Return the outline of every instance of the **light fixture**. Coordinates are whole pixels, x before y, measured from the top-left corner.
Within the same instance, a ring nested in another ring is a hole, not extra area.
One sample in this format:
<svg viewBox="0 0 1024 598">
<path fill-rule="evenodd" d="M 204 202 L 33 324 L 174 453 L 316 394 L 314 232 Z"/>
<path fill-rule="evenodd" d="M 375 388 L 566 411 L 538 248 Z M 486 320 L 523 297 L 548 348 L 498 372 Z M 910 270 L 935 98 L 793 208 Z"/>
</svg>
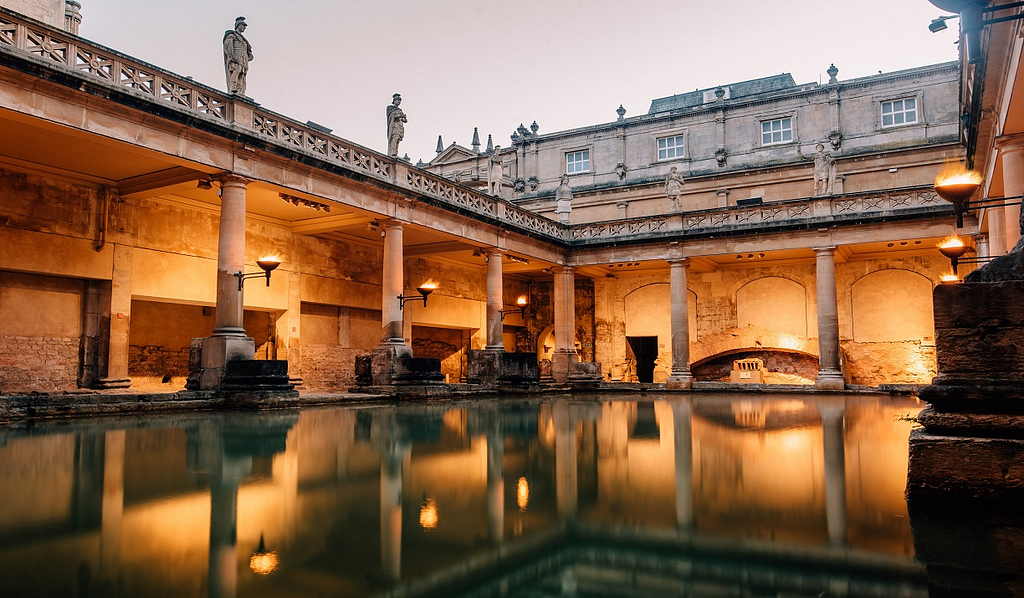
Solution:
<svg viewBox="0 0 1024 598">
<path fill-rule="evenodd" d="M 525 317 L 525 312 L 529 305 L 529 301 L 526 295 L 520 295 L 516 301 L 516 305 L 520 313 L 521 317 Z M 500 319 L 502 322 L 507 314 L 503 308 L 502 310 L 499 310 Z"/>
<path fill-rule="evenodd" d="M 963 255 L 970 249 L 968 245 L 963 242 L 957 235 L 951 235 L 940 242 L 937 247 L 941 253 L 951 261 L 952 271 L 954 276 L 958 274 L 958 264 Z"/>
<path fill-rule="evenodd" d="M 432 280 L 428 280 L 415 289 L 419 292 L 420 297 L 413 295 L 400 295 L 397 297 L 400 301 L 400 309 L 404 309 L 404 304 L 410 300 L 418 300 L 422 298 L 424 307 L 426 306 L 428 296 L 438 287 L 438 283 Z"/>
<path fill-rule="evenodd" d="M 1018 8 L 1024 6 L 1024 2 L 1010 2 L 996 6 L 988 7 L 988 0 L 929 0 L 933 5 L 945 11 L 959 14 L 940 17 L 931 21 L 929 28 L 933 33 L 945 29 L 945 20 L 959 17 L 961 34 L 964 38 L 965 55 L 969 63 L 974 63 L 979 60 L 981 53 L 980 34 L 983 27 L 991 24 L 1024 19 L 1024 13 L 1015 14 L 1001 17 L 992 17 L 991 14 L 998 11 Z"/>
<path fill-rule="evenodd" d="M 211 179 L 199 179 L 197 183 L 197 188 L 207 190 L 212 189 L 213 185 Z"/>
<path fill-rule="evenodd" d="M 275 551 L 267 551 L 265 545 L 264 536 L 261 532 L 258 548 L 250 557 L 250 569 L 255 573 L 261 575 L 268 575 L 277 569 L 279 560 Z"/>
<path fill-rule="evenodd" d="M 250 273 L 238 272 L 233 275 L 238 278 L 238 290 L 241 291 L 245 280 L 257 277 L 265 276 L 266 280 L 266 286 L 270 287 L 270 280 L 272 271 L 276 269 L 281 263 L 280 259 L 276 256 L 266 256 L 257 260 L 257 265 L 264 271 Z"/>
<path fill-rule="evenodd" d="M 951 163 L 942 168 L 935 180 L 934 189 L 940 197 L 953 204 L 957 228 L 961 228 L 963 224 L 963 214 L 968 211 L 968 200 L 981 186 L 983 180 L 980 174 L 975 171 L 968 169 L 957 163 Z"/>
<path fill-rule="evenodd" d="M 951 15 L 947 16 L 941 16 L 936 18 L 931 21 L 928 27 L 931 32 L 934 33 L 947 29 L 945 21 L 957 18 L 960 16 L 958 15 Z"/>
</svg>

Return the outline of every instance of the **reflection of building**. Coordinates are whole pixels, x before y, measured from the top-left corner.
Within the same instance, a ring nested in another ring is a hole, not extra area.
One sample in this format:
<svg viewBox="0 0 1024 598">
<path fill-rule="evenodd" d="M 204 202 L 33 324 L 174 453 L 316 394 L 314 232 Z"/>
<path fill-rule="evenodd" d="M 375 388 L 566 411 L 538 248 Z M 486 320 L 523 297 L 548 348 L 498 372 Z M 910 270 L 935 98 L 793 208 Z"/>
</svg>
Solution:
<svg viewBox="0 0 1024 598">
<path fill-rule="evenodd" d="M 122 386 L 177 389 L 187 372 L 192 338 L 214 338 L 198 362 L 218 372 L 222 361 L 247 351 L 257 358 L 284 358 L 310 388 L 347 388 L 354 383 L 355 357 L 373 349 L 440 359 L 448 382 L 466 378 L 469 350 L 502 347 L 551 357 L 553 379 L 566 382 L 577 360 L 601 362 L 605 379 L 688 383 L 691 361 L 698 379 L 718 379 L 718 363 L 746 354 L 766 359 L 766 381 L 870 384 L 926 381 L 934 371 L 929 293 L 945 263 L 930 247 L 949 232 L 950 209 L 929 190 L 936 165 L 958 154 L 955 64 L 942 64 L 857 79 L 802 85 L 783 74 L 655 100 L 648 113 L 572 131 L 548 132 L 523 127 L 497 157 L 454 146 L 421 169 L 139 60 L 3 10 L 1 31 L 16 32 L 2 45 L 0 124 L 7 142 L 0 149 L 0 240 L 13 251 L 0 252 L 0 385 L 5 392 Z M 268 252 L 284 259 L 269 287 L 250 281 L 242 295 L 235 277 Z M 426 305 L 398 300 L 429 277 L 441 283 Z M 477 187 L 497 161 L 507 172 L 498 198 Z M 681 213 L 670 210 L 666 180 L 673 167 L 681 177 Z M 58 25 L 42 1 L 4 3 Z M 561 197 L 568 225 L 555 220 L 555 194 L 563 174 L 568 176 Z M 531 300 L 525 315 L 508 308 L 522 294 Z M 376 382 L 389 382 L 390 371 L 375 370 Z"/>
<path fill-rule="evenodd" d="M 910 549 L 902 492 L 908 423 L 894 417 L 918 404 L 914 398 L 851 397 L 814 399 L 808 396 L 751 402 L 742 397 L 651 397 L 651 401 L 505 401 L 500 403 L 407 405 L 265 413 L 194 415 L 9 430 L 0 451 L 0 595 L 195 595 L 209 586 L 211 595 L 248 595 L 279 587 L 300 594 L 378 595 L 385 588 L 433 590 L 432 595 L 453 595 L 447 588 L 490 579 L 517 589 L 568 568 L 582 588 L 628 561 L 644 574 L 616 576 L 607 583 L 705 583 L 709 589 L 751 583 L 783 595 L 848 579 L 851 587 L 877 588 L 867 595 L 911 595 L 894 589 L 920 587 L 921 568 L 905 559 Z M 280 568 L 266 578 L 249 570 L 261 536 L 280 557 Z M 753 411 L 799 413 L 787 426 L 754 428 L 742 422 Z M 730 423 L 721 413 L 737 413 Z"/>
</svg>

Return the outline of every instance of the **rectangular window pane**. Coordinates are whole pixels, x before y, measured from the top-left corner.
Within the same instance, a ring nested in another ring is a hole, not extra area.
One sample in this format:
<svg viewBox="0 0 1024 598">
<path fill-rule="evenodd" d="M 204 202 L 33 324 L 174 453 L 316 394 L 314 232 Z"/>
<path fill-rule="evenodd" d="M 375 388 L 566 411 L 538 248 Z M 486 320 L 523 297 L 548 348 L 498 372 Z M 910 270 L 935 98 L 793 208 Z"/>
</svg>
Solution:
<svg viewBox="0 0 1024 598">
<path fill-rule="evenodd" d="M 918 122 L 916 106 L 916 98 L 903 98 L 903 99 L 881 102 L 882 127 L 910 124 Z"/>
<path fill-rule="evenodd" d="M 762 145 L 791 142 L 793 140 L 792 123 L 792 118 L 784 118 L 768 121 L 762 121 Z"/>
</svg>

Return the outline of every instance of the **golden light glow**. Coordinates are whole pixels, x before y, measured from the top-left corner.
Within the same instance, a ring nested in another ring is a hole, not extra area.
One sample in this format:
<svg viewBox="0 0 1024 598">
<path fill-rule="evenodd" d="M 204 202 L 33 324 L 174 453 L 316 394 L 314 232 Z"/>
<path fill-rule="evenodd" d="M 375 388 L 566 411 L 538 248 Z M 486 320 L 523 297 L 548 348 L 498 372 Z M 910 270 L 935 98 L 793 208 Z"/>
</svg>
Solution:
<svg viewBox="0 0 1024 598">
<path fill-rule="evenodd" d="M 426 530 L 432 530 L 437 527 L 439 518 L 435 499 L 431 497 L 426 497 L 421 505 L 419 516 L 419 525 Z"/>
<path fill-rule="evenodd" d="M 434 281 L 433 279 L 429 279 L 429 280 L 420 285 L 417 289 L 426 289 L 435 290 L 439 286 L 438 282 Z"/>
<path fill-rule="evenodd" d="M 977 171 L 969 170 L 959 162 L 947 162 L 940 171 L 935 180 L 935 187 L 948 187 L 954 185 L 969 185 L 977 187 L 981 185 L 983 181 L 982 176 Z"/>
<path fill-rule="evenodd" d="M 268 283 L 269 285 L 269 273 L 278 267 L 281 263 L 280 257 L 275 255 L 260 257 L 257 261 L 258 266 L 268 274 Z"/>
<path fill-rule="evenodd" d="M 520 512 L 526 512 L 529 498 L 529 486 L 526 477 L 520 477 L 517 484 L 517 503 Z"/>
<path fill-rule="evenodd" d="M 277 569 L 278 565 L 278 557 L 275 551 L 269 551 L 265 552 L 257 552 L 251 556 L 249 565 L 251 570 L 255 573 L 261 575 L 268 575 Z"/>
<path fill-rule="evenodd" d="M 955 235 L 950 235 L 939 242 L 937 246 L 944 249 L 949 248 L 962 247 L 965 245 L 962 239 Z"/>
<path fill-rule="evenodd" d="M 957 274 L 955 274 L 951 271 L 947 271 L 940 276 L 940 281 L 943 283 L 954 283 L 959 282 L 959 278 Z"/>
<path fill-rule="evenodd" d="M 516 301 L 516 305 L 521 308 L 524 307 L 528 305 L 528 300 L 526 296 L 522 295 L 518 297 Z"/>
<path fill-rule="evenodd" d="M 256 261 L 261 262 L 275 262 L 279 264 L 281 263 L 281 258 L 277 255 L 265 255 L 267 256 L 262 256 Z"/>
</svg>

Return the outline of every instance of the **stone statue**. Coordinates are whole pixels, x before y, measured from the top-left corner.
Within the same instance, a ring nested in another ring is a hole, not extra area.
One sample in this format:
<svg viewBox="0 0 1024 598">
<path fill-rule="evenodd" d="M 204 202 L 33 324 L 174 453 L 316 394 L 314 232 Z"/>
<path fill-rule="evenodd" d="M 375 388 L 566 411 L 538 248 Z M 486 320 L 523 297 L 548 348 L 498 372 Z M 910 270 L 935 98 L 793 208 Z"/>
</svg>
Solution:
<svg viewBox="0 0 1024 598">
<path fill-rule="evenodd" d="M 811 158 L 814 163 L 813 177 L 814 183 L 813 196 L 831 195 L 833 193 L 836 174 L 836 170 L 835 161 L 830 152 L 825 152 L 823 143 L 818 143 L 814 154 Z M 803 156 L 802 152 L 797 151 Z"/>
<path fill-rule="evenodd" d="M 243 34 L 247 27 L 245 17 L 236 17 L 234 29 L 226 31 L 223 38 L 223 51 L 228 93 L 245 95 L 246 85 L 246 78 L 250 61 L 254 59 L 251 46 Z"/>
<path fill-rule="evenodd" d="M 559 221 L 564 222 L 568 222 L 571 211 L 571 202 L 573 197 L 572 190 L 569 184 L 569 174 L 563 174 L 558 188 L 556 188 L 555 194 L 556 206 L 555 213 L 559 215 Z"/>
<path fill-rule="evenodd" d="M 618 162 L 615 167 L 614 171 L 618 177 L 619 181 L 624 180 L 627 172 L 627 168 L 623 162 Z"/>
<path fill-rule="evenodd" d="M 400 94 L 394 93 L 391 105 L 387 106 L 386 113 L 387 119 L 388 153 L 391 156 L 398 156 L 398 143 L 404 139 L 404 125 L 407 121 L 406 115 L 400 107 L 402 99 Z"/>
<path fill-rule="evenodd" d="M 681 211 L 681 204 L 679 199 L 684 181 L 682 175 L 679 174 L 677 167 L 673 166 L 666 178 L 665 183 L 665 192 L 670 200 L 670 207 L 673 212 Z"/>
<path fill-rule="evenodd" d="M 500 146 L 497 146 L 492 153 L 488 168 L 488 184 L 491 194 L 496 196 L 500 194 L 502 186 L 503 171 L 502 162 L 499 153 Z"/>
</svg>

